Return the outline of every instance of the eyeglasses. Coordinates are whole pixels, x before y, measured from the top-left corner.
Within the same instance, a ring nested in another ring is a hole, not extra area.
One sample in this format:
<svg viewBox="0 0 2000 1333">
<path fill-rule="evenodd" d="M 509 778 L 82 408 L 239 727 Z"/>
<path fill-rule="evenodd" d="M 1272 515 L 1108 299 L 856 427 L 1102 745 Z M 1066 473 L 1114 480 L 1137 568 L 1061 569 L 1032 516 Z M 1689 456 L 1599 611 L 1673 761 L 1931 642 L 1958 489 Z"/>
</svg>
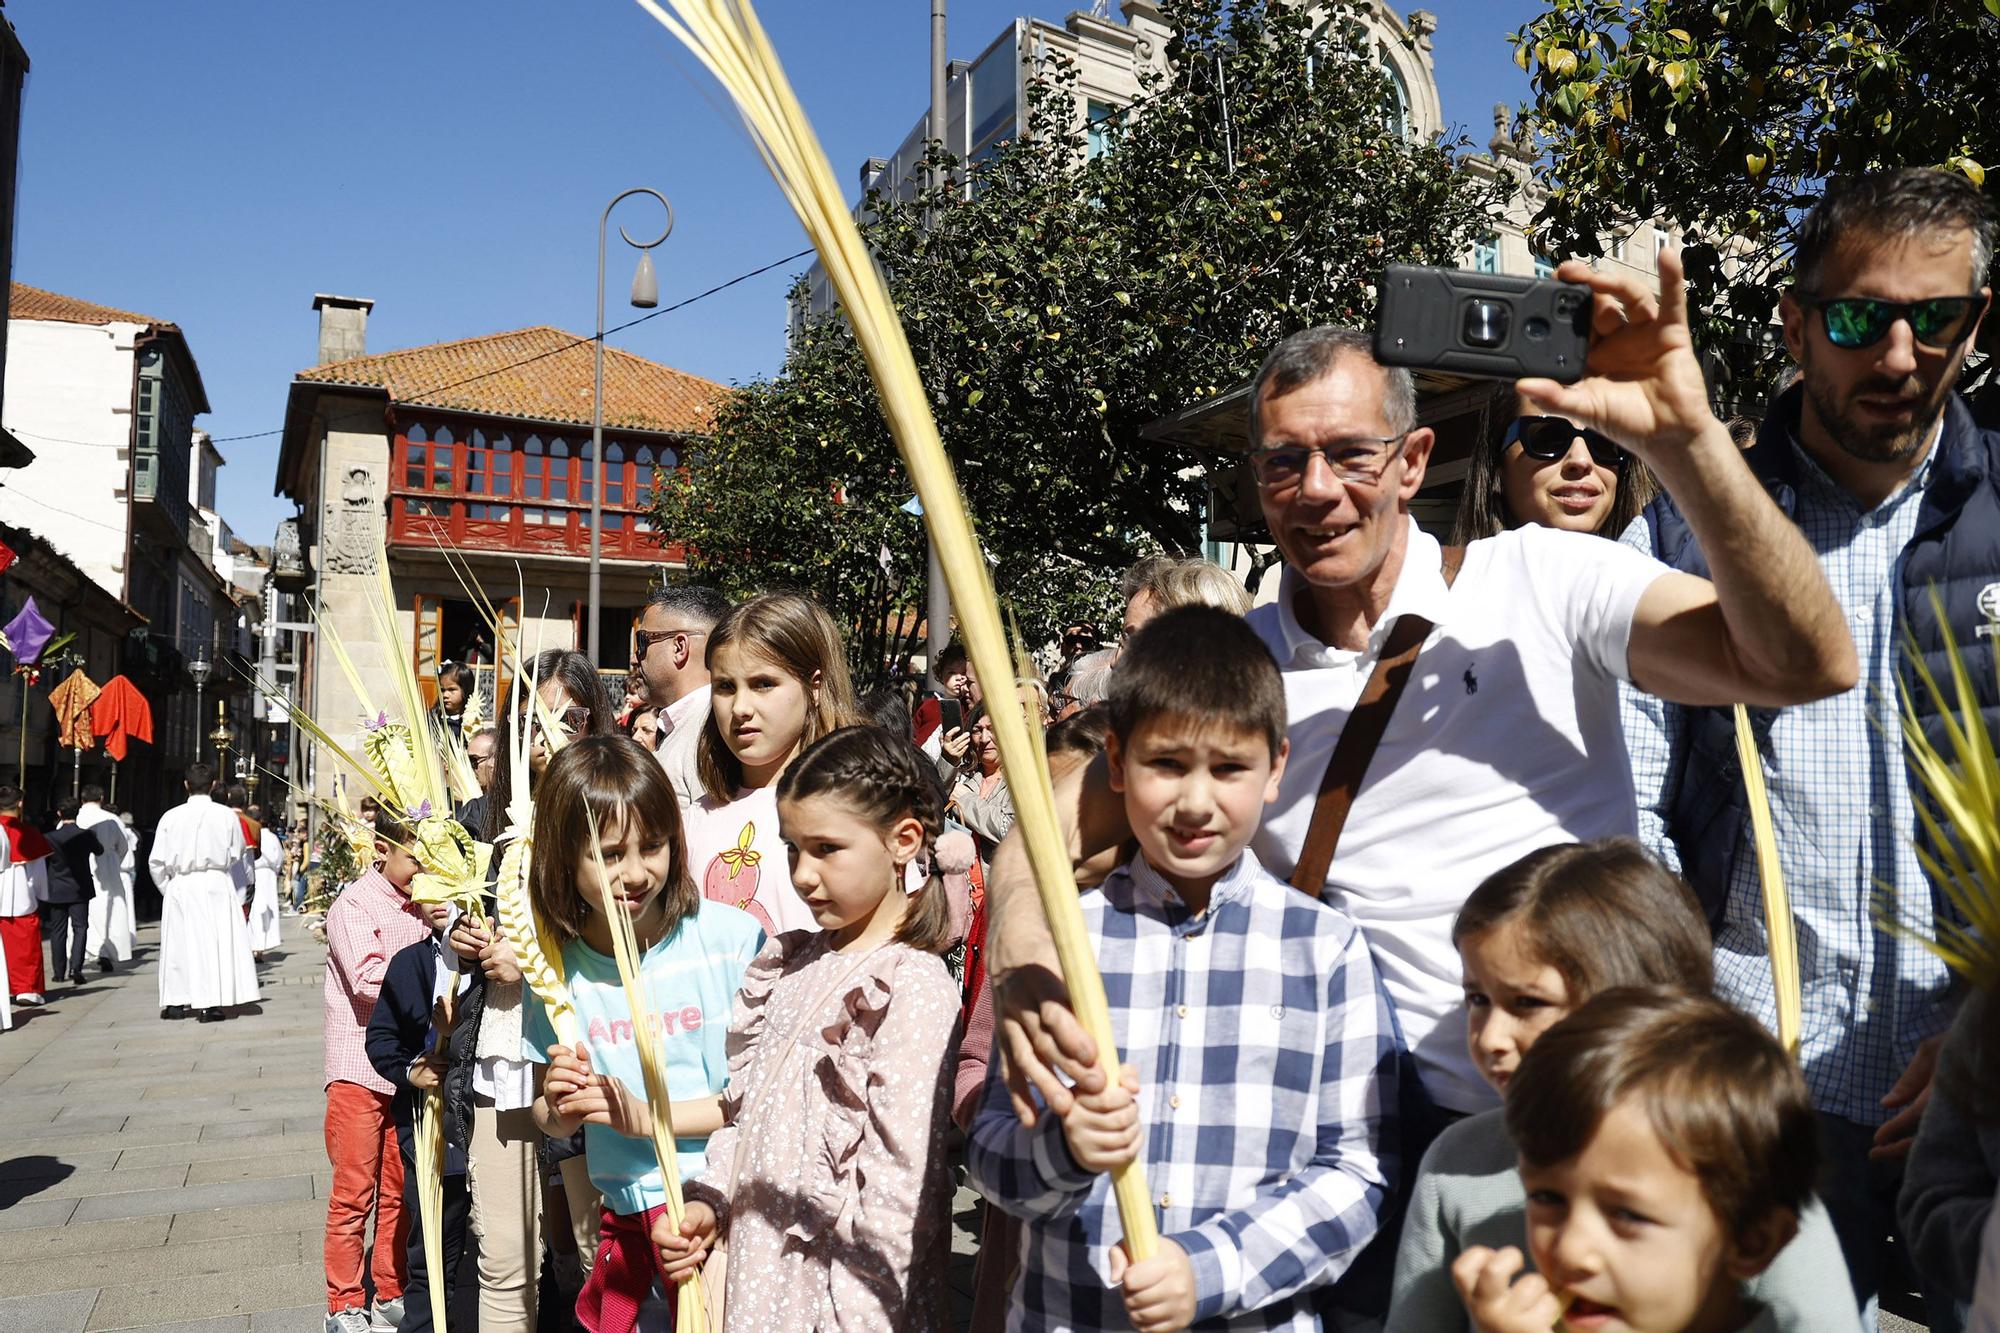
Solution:
<svg viewBox="0 0 2000 1333">
<path fill-rule="evenodd" d="M 636 648 L 635 655 L 637 659 L 643 659 L 652 645 L 679 636 L 693 637 L 708 634 L 707 629 L 676 628 L 660 631 L 634 630 Z"/>
<path fill-rule="evenodd" d="M 1263 488 L 1275 492 L 1289 491 L 1302 485 L 1313 456 L 1317 454 L 1325 461 L 1337 479 L 1348 484 L 1372 484 L 1378 481 L 1395 451 L 1391 446 L 1398 446 L 1407 436 L 1407 432 L 1399 435 L 1337 439 L 1316 446 L 1280 445 L 1254 450 L 1248 455 L 1253 471 Z"/>
<path fill-rule="evenodd" d="M 1820 312 L 1827 337 L 1837 348 L 1856 349 L 1871 346 L 1880 341 L 1898 321 L 1907 321 L 1915 340 L 1936 350 L 1954 347 L 1968 336 L 1989 298 L 1981 295 L 1939 297 L 1915 302 L 1895 302 L 1859 297 L 1813 300 L 1808 303 Z"/>
<path fill-rule="evenodd" d="M 494 762 L 495 758 L 495 754 L 485 754 L 481 755 L 469 755 L 468 758 L 473 767 L 477 767 Z"/>
<path fill-rule="evenodd" d="M 1577 426 L 1565 418 L 1549 416 L 1525 416 L 1517 419 L 1509 425 L 1503 437 L 1502 448 L 1518 442 L 1526 456 L 1541 461 L 1555 461 L 1568 455 L 1575 437 L 1583 437 L 1592 460 L 1599 466 L 1614 470 L 1623 464 L 1625 453 L 1623 448 L 1607 437 L 1593 430 Z"/>
</svg>

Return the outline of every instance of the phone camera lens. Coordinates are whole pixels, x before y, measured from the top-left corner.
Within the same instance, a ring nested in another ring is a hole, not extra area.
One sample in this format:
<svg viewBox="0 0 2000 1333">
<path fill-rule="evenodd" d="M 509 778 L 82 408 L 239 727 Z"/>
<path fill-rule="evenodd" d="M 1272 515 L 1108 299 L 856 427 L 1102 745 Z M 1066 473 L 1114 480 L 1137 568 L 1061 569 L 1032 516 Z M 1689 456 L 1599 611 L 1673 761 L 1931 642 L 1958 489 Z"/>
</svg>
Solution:
<svg viewBox="0 0 2000 1333">
<path fill-rule="evenodd" d="M 1532 341 L 1542 341 L 1547 339 L 1551 332 L 1551 327 L 1548 321 L 1540 316 L 1533 316 L 1525 322 L 1523 331 L 1526 338 Z"/>
<path fill-rule="evenodd" d="M 1506 344 L 1512 313 L 1506 303 L 1489 299 L 1473 299 L 1466 306 L 1462 332 L 1463 341 L 1469 346 L 1486 349 L 1496 349 Z"/>
</svg>

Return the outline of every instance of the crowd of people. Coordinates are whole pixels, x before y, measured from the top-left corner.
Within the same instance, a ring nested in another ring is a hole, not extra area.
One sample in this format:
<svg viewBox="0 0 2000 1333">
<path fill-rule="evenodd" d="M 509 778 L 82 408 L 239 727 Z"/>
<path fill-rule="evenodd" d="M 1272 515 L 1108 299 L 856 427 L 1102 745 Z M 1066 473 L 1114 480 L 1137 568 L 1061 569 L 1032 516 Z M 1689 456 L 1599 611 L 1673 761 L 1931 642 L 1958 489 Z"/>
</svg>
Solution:
<svg viewBox="0 0 2000 1333">
<path fill-rule="evenodd" d="M 1923 942 L 1952 907 L 1923 866 L 1937 835 L 1900 756 L 1899 682 L 1964 652 L 1986 713 L 1968 720 L 1910 692 L 1917 728 L 1999 724 L 2000 433 L 1976 425 L 1954 388 L 1988 299 L 1995 217 L 1960 176 L 1909 169 L 1834 182 L 1804 222 L 1783 334 L 1799 373 L 1753 431 L 1715 417 L 1690 335 L 1678 257 L 1660 256 L 1660 288 L 1565 263 L 1596 299 L 1587 377 L 1497 388 L 1448 543 L 1410 517 L 1433 448 L 1408 372 L 1382 367 L 1361 332 L 1308 328 L 1273 349 L 1250 391 L 1251 465 L 1283 573 L 1267 605 L 1203 560 L 1156 556 L 1130 570 L 1114 646 L 1072 626 L 1050 680 L 981 681 L 956 647 L 931 664 L 928 691 L 856 693 L 835 620 L 808 596 L 662 586 L 642 614 L 622 707 L 583 654 L 550 650 L 488 726 L 456 728 L 484 792 L 456 816 L 480 840 L 501 841 L 518 761 L 535 811 L 527 892 L 569 1001 L 560 1014 L 539 998 L 495 909 L 415 902 L 414 811 L 375 812 L 375 863 L 329 909 L 326 983 L 327 1333 L 429 1328 L 431 1287 L 474 1280 L 481 1333 L 579 1324 L 595 1333 L 671 1327 L 682 1286 L 700 1282 L 712 1326 L 728 1330 L 951 1328 L 949 1211 L 959 1165 L 985 1202 L 970 1322 L 982 1329 L 1813 1330 L 1872 1329 L 1883 1297 L 1912 1291 L 1931 1330 L 2000 1329 L 2000 1239 L 1987 1225 L 2000 1175 L 1991 978 L 1954 978 Z M 993 733 L 998 709 L 1041 725 L 1117 1052 L 1102 1052 L 1071 1010 Z M 244 831 L 192 771 L 185 815 L 155 840 L 192 935 L 239 938 Z M 1797 929 L 1803 1031 L 1787 1050 L 1734 725 L 1748 704 Z M 443 1272 L 427 1272 L 412 1133 L 419 1099 L 444 1106 Z M 189 1008 L 230 1003 L 236 946 L 184 962 Z M 686 1207 L 675 1226 L 652 1129 L 669 1115 Z M 632 1012 L 615 958 L 624 924 L 637 936 L 646 1013 Z M 647 1099 L 638 1036 L 658 1033 L 670 1106 Z M 1148 1207 L 1158 1243 L 1128 1242 L 1121 1208 Z M 1143 1202 L 1113 1188 L 1129 1167 L 1144 1173 Z"/>
</svg>

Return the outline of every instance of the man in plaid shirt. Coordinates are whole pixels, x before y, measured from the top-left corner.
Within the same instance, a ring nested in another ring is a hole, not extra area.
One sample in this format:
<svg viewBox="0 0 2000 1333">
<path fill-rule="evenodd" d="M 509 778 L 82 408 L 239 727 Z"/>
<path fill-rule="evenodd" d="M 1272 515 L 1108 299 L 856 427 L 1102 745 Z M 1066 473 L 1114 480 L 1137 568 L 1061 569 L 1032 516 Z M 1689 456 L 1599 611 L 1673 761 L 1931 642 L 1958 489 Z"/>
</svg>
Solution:
<svg viewBox="0 0 2000 1333">
<path fill-rule="evenodd" d="M 995 1069 L 967 1151 L 973 1179 L 990 1200 L 1028 1222 L 1022 1270 L 1008 1309 L 1008 1329 L 1139 1328 L 1318 1329 L 1313 1290 L 1337 1278 L 1376 1231 L 1393 1163 L 1383 1129 L 1395 1114 L 1397 1042 L 1392 1018 L 1365 941 L 1348 917 L 1272 878 L 1245 849 L 1284 769 L 1286 705 L 1278 668 L 1256 633 L 1235 615 L 1192 606 L 1161 615 L 1135 638 L 1113 678 L 1108 762 L 1141 852 L 1082 903 L 1107 990 L 1115 1038 L 1128 1061 L 1122 1083 L 1023 1126 Z M 1155 1257 L 1134 1263 L 1119 1240 L 1108 1169 L 1142 1159 L 1163 1239 Z"/>
</svg>

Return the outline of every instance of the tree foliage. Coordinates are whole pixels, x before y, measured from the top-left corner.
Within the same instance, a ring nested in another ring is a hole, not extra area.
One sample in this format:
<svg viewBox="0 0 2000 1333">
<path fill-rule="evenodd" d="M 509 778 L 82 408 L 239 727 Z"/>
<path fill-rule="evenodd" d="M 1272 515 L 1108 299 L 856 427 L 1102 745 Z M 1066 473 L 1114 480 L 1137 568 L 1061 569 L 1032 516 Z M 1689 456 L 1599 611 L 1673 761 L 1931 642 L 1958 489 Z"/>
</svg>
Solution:
<svg viewBox="0 0 2000 1333">
<path fill-rule="evenodd" d="M 2000 0 L 1550 0 L 1549 9 L 1515 34 L 1517 60 L 1532 76 L 1539 181 L 1547 190 L 1535 223 L 1545 252 L 1594 255 L 1639 219 L 1665 217 L 1681 224 L 1690 240 L 1685 252 L 1693 294 L 1708 323 L 1697 332 L 1712 349 L 1731 351 L 1734 371 L 1756 377 L 1772 372 L 1782 349 L 1740 337 L 1743 330 L 1768 323 L 1789 277 L 1795 228 L 1830 176 L 1904 165 L 1934 165 L 1961 172 L 1983 188 L 2000 150 Z M 2000 349 L 2000 321 L 1988 320 L 1983 350 Z"/>
<path fill-rule="evenodd" d="M 938 191 L 868 199 L 864 232 L 890 284 L 1001 591 L 1031 642 L 1073 619 L 1103 621 L 1118 573 L 1141 553 L 1198 548 L 1207 500 L 1202 458 L 1141 439 L 1142 426 L 1246 380 L 1274 340 L 1309 323 L 1364 323 L 1372 309 L 1372 284 L 1386 262 L 1453 263 L 1496 203 L 1499 186 L 1464 169 L 1460 145 L 1405 139 L 1383 115 L 1389 87 L 1349 6 L 1174 0 L 1163 7 L 1176 33 L 1137 101 L 1097 128 L 1103 151 L 1093 156 L 1073 68 L 1047 57 L 1031 87 L 1027 132 Z M 661 525 L 692 543 L 694 572 L 737 593 L 776 582 L 805 587 L 862 618 L 922 602 L 923 539 L 919 522 L 900 511 L 910 492 L 848 327 L 825 318 L 797 335 L 781 374 L 732 392 L 703 454 L 661 489 Z M 877 559 L 886 544 L 899 591 L 886 593 Z"/>
</svg>

